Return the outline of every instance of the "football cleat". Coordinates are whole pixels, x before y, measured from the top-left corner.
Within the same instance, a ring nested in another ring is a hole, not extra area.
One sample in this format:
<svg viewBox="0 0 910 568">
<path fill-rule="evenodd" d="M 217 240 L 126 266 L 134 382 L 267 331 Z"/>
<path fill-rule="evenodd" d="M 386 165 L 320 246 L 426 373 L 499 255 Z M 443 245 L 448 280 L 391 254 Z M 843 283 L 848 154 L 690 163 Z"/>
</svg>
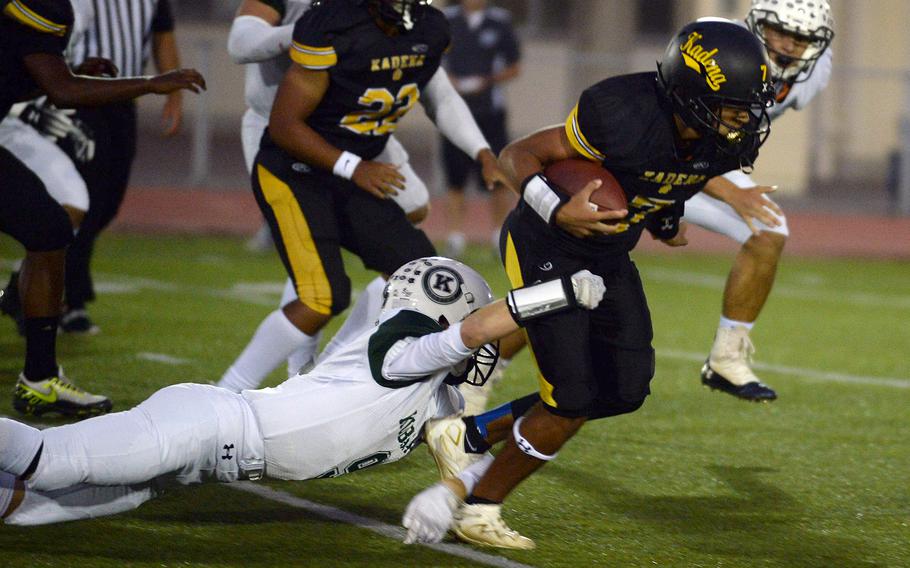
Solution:
<svg viewBox="0 0 910 568">
<path fill-rule="evenodd" d="M 741 385 L 736 385 L 731 382 L 711 368 L 709 361 L 706 361 L 701 370 L 701 378 L 702 384 L 713 390 L 718 390 L 725 392 L 742 399 L 757 402 L 769 402 L 774 400 L 778 397 L 776 393 L 771 387 L 760 382 L 752 382 Z"/>
<path fill-rule="evenodd" d="M 68 311 L 62 315 L 59 328 L 62 333 L 66 333 L 80 335 L 97 335 L 101 331 L 100 327 L 93 323 L 85 309 L 74 309 Z"/>
<path fill-rule="evenodd" d="M 493 504 L 472 504 L 463 506 L 455 513 L 453 531 L 460 540 L 478 545 L 509 549 L 528 550 L 536 548 L 535 542 L 510 528 L 501 518 L 501 505 Z"/>
<path fill-rule="evenodd" d="M 459 415 L 426 421 L 424 436 L 430 453 L 436 463 L 441 479 L 454 478 L 467 467 L 480 458 L 481 454 L 470 454 L 465 451 L 464 442 L 466 429 L 466 425 Z"/>
<path fill-rule="evenodd" d="M 713 390 L 725 392 L 742 399 L 759 402 L 768 402 L 777 399 L 776 392 L 759 380 L 750 367 L 751 357 L 755 350 L 749 336 L 749 330 L 741 325 L 733 328 L 722 327 L 718 329 L 711 352 L 701 371 L 701 383 Z"/>
<path fill-rule="evenodd" d="M 92 394 L 76 386 L 64 374 L 62 368 L 58 368 L 58 376 L 39 381 L 30 381 L 20 374 L 15 389 L 13 403 L 14 408 L 22 414 L 39 416 L 49 412 L 55 412 L 65 416 L 82 417 L 104 414 L 112 410 L 112 402 L 105 396 Z"/>
</svg>

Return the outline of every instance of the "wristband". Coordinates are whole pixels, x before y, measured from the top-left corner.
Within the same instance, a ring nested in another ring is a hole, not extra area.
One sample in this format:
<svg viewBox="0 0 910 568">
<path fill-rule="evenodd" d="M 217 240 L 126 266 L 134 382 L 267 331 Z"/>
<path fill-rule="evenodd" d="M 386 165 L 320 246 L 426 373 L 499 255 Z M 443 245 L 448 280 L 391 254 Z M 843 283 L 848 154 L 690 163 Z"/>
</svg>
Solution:
<svg viewBox="0 0 910 568">
<path fill-rule="evenodd" d="M 355 170 L 362 160 L 359 156 L 348 151 L 344 151 L 335 163 L 333 169 L 333 174 L 339 177 L 349 180 L 352 178 Z"/>
<path fill-rule="evenodd" d="M 556 211 L 562 203 L 561 197 L 553 188 L 542 174 L 538 173 L 526 179 L 522 186 L 522 199 L 548 224 L 552 223 Z"/>
<path fill-rule="evenodd" d="M 528 321 L 539 317 L 564 311 L 576 306 L 570 277 L 565 277 L 513 290 L 507 294 L 506 302 L 509 311 L 516 323 L 523 325 Z"/>
</svg>

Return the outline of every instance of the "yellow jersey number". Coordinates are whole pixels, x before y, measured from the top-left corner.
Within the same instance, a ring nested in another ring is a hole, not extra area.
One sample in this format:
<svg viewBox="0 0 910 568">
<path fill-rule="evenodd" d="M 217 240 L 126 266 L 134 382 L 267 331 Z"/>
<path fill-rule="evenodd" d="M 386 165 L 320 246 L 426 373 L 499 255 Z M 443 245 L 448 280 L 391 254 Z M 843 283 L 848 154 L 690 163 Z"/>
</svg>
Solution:
<svg viewBox="0 0 910 568">
<path fill-rule="evenodd" d="M 617 234 L 628 230 L 630 226 L 641 222 L 649 215 L 665 207 L 674 203 L 673 201 L 660 200 L 641 196 L 635 196 L 629 204 L 629 216 L 626 221 L 617 224 Z"/>
<path fill-rule="evenodd" d="M 344 116 L 340 122 L 341 126 L 359 134 L 369 136 L 381 136 L 393 133 L 397 127 L 397 121 L 409 111 L 419 99 L 420 93 L 417 83 L 410 83 L 401 86 L 396 96 L 388 88 L 368 88 L 358 100 L 359 104 L 367 109 L 352 112 Z"/>
</svg>

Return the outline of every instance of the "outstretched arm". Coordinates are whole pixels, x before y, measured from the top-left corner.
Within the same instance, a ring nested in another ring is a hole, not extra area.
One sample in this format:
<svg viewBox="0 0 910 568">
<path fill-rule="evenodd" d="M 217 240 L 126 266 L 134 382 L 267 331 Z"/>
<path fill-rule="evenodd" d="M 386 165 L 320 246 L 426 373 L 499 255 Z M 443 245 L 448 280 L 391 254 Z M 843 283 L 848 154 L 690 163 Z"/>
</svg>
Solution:
<svg viewBox="0 0 910 568">
<path fill-rule="evenodd" d="M 500 167 L 491 149 L 464 100 L 457 92 L 445 70 L 441 66 L 425 87 L 421 101 L 428 115 L 434 122 L 439 130 L 445 137 L 466 154 L 474 158 L 481 166 L 481 172 L 487 189 L 491 191 L 501 184 L 517 192 L 517 186 L 512 188 L 510 179 Z"/>
<path fill-rule="evenodd" d="M 293 24 L 279 26 L 283 16 L 274 8 L 258 0 L 244 0 L 238 8 L 229 35 L 227 47 L 230 56 L 234 63 L 243 64 L 262 62 L 287 53 L 292 44 Z"/>
<path fill-rule="evenodd" d="M 517 289 L 510 292 L 505 299 L 494 302 L 468 315 L 463 321 L 450 326 L 446 330 L 400 341 L 387 352 L 382 367 L 382 375 L 389 380 L 412 380 L 422 378 L 460 363 L 470 357 L 476 349 L 509 335 L 530 320 L 575 308 L 592 309 L 598 305 L 605 291 L 602 278 L 586 270 L 582 270 L 572 275 Z"/>
<path fill-rule="evenodd" d="M 112 103 L 127 101 L 148 94 L 166 94 L 182 89 L 190 90 L 197 93 L 205 88 L 205 80 L 197 71 L 190 69 L 183 69 L 152 77 L 145 77 L 122 79 L 97 78 L 75 75 L 71 71 L 62 55 L 46 53 L 34 53 L 24 57 L 25 66 L 30 75 L 53 104 L 62 108 L 86 106 L 100 106 Z"/>
</svg>

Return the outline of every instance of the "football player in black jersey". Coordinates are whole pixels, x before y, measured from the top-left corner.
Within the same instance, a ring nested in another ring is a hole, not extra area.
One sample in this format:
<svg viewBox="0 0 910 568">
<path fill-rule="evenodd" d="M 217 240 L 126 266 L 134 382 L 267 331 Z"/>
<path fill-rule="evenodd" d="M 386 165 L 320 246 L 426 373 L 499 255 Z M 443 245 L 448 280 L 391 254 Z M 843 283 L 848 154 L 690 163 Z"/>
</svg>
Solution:
<svg viewBox="0 0 910 568">
<path fill-rule="evenodd" d="M 685 245 L 685 225 L 680 223 L 684 201 L 702 189 L 710 179 L 733 169 L 750 168 L 769 131 L 767 109 L 772 103 L 768 61 L 762 45 L 748 29 L 728 20 L 709 18 L 688 24 L 673 38 L 657 66 L 657 71 L 608 78 L 584 91 L 564 126 L 544 129 L 506 146 L 499 159 L 514 180 L 522 180 L 522 198 L 503 228 L 504 264 L 513 286 L 519 287 L 585 268 L 603 277 L 608 292 L 594 312 L 567 312 L 532 320 L 525 326 L 539 372 L 539 402 L 511 425 L 511 435 L 488 472 L 482 477 L 455 516 L 453 529 L 459 537 L 470 542 L 509 548 L 533 548 L 534 542 L 506 526 L 501 517 L 501 504 L 514 487 L 555 455 L 587 420 L 632 413 L 644 403 L 655 368 L 650 315 L 641 282 L 629 253 L 645 229 L 672 246 Z M 567 158 L 583 158 L 601 164 L 618 179 L 628 198 L 628 210 L 594 212 L 587 200 L 601 182 L 594 181 L 570 199 L 555 190 L 541 172 L 547 164 Z M 467 439 L 479 439 L 474 429 L 487 432 L 486 420 L 502 421 L 508 412 L 497 410 L 456 423 Z M 432 511 L 446 510 L 424 506 L 417 497 L 408 512 L 425 511 L 420 526 L 436 526 Z M 515 407 L 529 408 L 518 399 Z"/>
<path fill-rule="evenodd" d="M 26 341 L 25 365 L 17 383 L 14 399 L 14 408 L 27 414 L 41 414 L 52 411 L 68 415 L 100 414 L 111 409 L 111 402 L 107 397 L 89 394 L 67 380 L 56 360 L 55 344 L 62 299 L 65 250 L 73 237 L 71 224 L 65 210 L 50 196 L 37 176 L 8 151 L 0 147 L 0 182 L 3 198 L 0 202 L 0 230 L 11 235 L 25 247 L 26 255 L 20 272 L 19 283 Z M 5 117 L 13 103 L 33 98 L 43 92 L 56 107 L 93 106 L 132 99 L 150 93 L 167 94 L 184 88 L 197 92 L 206 85 L 201 75 L 192 70 L 181 70 L 150 78 L 122 79 L 97 79 L 72 73 L 63 57 L 73 22 L 73 12 L 68 0 L 9 0 L 0 7 L 0 119 Z M 94 75 L 116 75 L 116 68 L 107 60 L 90 59 L 76 72 Z"/>
<path fill-rule="evenodd" d="M 252 173 L 253 189 L 258 204 L 271 228 L 279 254 L 297 293 L 294 299 L 266 317 L 242 353 L 217 384 L 237 390 L 254 387 L 292 352 L 315 351 L 320 328 L 349 305 L 352 288 L 342 262 L 342 247 L 359 256 L 367 268 L 386 275 L 412 259 L 435 254 L 433 246 L 422 231 L 411 225 L 401 208 L 388 197 L 404 189 L 404 178 L 395 166 L 374 160 L 383 150 L 398 122 L 438 80 L 449 81 L 438 65 L 450 41 L 448 24 L 443 14 L 422 0 L 328 0 L 316 3 L 296 22 L 290 56 L 295 64 L 287 71 L 276 95 L 267 130 L 262 139 Z M 477 153 L 487 181 L 509 182 L 489 148 Z"/>
</svg>

